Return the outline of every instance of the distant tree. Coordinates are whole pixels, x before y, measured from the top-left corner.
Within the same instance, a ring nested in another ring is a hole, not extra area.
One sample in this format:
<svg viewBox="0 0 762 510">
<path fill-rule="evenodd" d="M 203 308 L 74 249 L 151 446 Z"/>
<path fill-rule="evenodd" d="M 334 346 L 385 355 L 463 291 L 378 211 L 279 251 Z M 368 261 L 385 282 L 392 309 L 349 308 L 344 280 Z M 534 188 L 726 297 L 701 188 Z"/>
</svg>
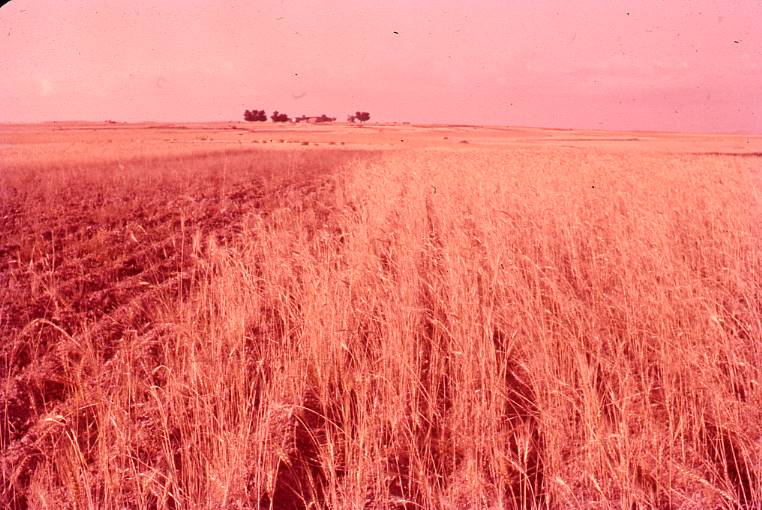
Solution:
<svg viewBox="0 0 762 510">
<path fill-rule="evenodd" d="M 267 121 L 267 116 L 264 110 L 245 110 L 244 115 L 244 119 L 249 122 L 258 121 Z"/>
<path fill-rule="evenodd" d="M 352 123 L 354 123 L 356 119 L 356 116 L 354 115 L 348 115 L 347 118 L 347 122 Z"/>
<path fill-rule="evenodd" d="M 291 120 L 288 116 L 288 115 L 284 113 L 280 113 L 276 110 L 277 111 L 274 111 L 270 118 L 274 122 L 278 123 L 279 122 L 288 122 Z"/>
<path fill-rule="evenodd" d="M 355 114 L 355 118 L 361 122 L 366 122 L 370 119 L 370 115 L 369 112 L 365 112 L 357 111 Z"/>
</svg>

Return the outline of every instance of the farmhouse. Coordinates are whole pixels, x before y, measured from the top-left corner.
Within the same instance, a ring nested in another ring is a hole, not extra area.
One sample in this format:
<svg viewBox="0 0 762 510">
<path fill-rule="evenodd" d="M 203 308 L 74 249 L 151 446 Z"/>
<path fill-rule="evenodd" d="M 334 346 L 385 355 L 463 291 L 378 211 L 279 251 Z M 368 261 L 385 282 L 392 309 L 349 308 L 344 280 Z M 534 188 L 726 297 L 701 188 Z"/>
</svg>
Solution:
<svg viewBox="0 0 762 510">
<path fill-rule="evenodd" d="M 329 117 L 324 114 L 320 116 L 307 116 L 303 115 L 299 117 L 295 118 L 296 123 L 302 122 L 306 122 L 312 124 L 331 122 L 335 122 L 337 118 L 333 117 Z"/>
</svg>

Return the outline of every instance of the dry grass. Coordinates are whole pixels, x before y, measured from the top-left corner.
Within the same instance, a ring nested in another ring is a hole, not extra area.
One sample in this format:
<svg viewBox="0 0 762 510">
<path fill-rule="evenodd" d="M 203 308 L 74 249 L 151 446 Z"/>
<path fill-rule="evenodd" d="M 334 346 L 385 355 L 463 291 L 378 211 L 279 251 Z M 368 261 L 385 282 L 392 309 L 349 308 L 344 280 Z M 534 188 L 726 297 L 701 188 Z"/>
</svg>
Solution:
<svg viewBox="0 0 762 510">
<path fill-rule="evenodd" d="M 203 160 L 160 159 L 135 172 L 133 181 L 99 177 L 105 194 L 134 195 L 154 212 L 181 211 L 194 222 L 159 222 L 148 244 L 176 236 L 166 280 L 185 279 L 145 298 L 139 314 L 116 316 L 110 312 L 67 316 L 67 299 L 58 299 L 62 320 L 48 308 L 31 312 L 4 339 L 3 503 L 16 508 L 447 508 L 758 508 L 762 503 L 762 390 L 759 383 L 762 364 L 762 185 L 757 158 L 547 148 L 489 149 L 468 144 L 453 150 L 425 149 L 381 154 L 317 151 L 215 155 Z M 18 263 L 2 270 L 24 303 L 66 294 L 63 274 L 37 262 L 52 249 L 42 239 L 34 250 L 9 250 Z M 155 197 L 187 194 L 200 203 L 211 171 L 227 160 L 231 185 L 208 199 L 217 209 L 164 205 Z M 85 236 L 55 249 L 81 257 L 95 245 Z M 257 177 L 267 191 L 258 197 L 230 197 Z M 63 180 L 50 179 L 48 204 L 61 204 Z M 150 179 L 165 179 L 179 187 L 158 196 Z M 30 412 L 19 420 L 17 415 L 22 390 L 29 391 Z M 221 202 L 238 204 L 240 211 L 229 218 L 219 215 Z M 53 218 L 41 216 L 38 226 L 42 236 Z M 114 287 L 123 277 L 103 278 L 101 287 Z M 13 180 L 42 172 L 19 169 Z M 97 267 L 106 267 L 115 256 L 103 256 Z M 109 214 L 131 217 L 131 210 L 120 209 Z M 104 335 L 102 323 L 118 323 Z M 113 247 L 121 237 L 97 245 Z"/>
</svg>

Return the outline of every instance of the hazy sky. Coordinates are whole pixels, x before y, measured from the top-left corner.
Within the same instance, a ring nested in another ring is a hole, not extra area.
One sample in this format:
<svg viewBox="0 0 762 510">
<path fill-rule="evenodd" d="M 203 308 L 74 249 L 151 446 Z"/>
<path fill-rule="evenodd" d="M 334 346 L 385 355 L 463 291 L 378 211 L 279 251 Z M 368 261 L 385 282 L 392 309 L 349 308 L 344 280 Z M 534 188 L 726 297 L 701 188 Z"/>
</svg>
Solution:
<svg viewBox="0 0 762 510">
<path fill-rule="evenodd" d="M 759 0 L 631 1 L 395 1 L 337 0 L 331 1 L 249 0 L 221 2 L 186 0 L 14 0 L 0 8 L 0 122 L 56 120 L 239 120 L 244 108 L 277 109 L 292 114 L 332 114 L 341 118 L 358 109 L 370 111 L 374 120 L 625 129 L 762 132 L 762 4 Z"/>
</svg>

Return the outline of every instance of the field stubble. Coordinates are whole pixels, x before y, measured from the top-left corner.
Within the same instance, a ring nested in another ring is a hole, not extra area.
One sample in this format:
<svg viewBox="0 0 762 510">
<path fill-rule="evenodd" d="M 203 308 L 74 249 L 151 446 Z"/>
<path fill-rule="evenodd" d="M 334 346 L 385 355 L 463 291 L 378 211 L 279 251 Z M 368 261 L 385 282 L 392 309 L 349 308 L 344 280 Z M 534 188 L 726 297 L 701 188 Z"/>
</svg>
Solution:
<svg viewBox="0 0 762 510">
<path fill-rule="evenodd" d="M 190 159 L 162 158 L 112 171 L 65 167 L 22 168 L 4 173 L 2 281 L 3 503 L 16 507 L 125 508 L 730 508 L 762 505 L 762 394 L 759 386 L 762 355 L 762 191 L 756 158 L 540 148 L 490 149 L 464 147 L 458 150 L 423 149 L 380 153 L 341 151 L 223 153 Z"/>
</svg>

